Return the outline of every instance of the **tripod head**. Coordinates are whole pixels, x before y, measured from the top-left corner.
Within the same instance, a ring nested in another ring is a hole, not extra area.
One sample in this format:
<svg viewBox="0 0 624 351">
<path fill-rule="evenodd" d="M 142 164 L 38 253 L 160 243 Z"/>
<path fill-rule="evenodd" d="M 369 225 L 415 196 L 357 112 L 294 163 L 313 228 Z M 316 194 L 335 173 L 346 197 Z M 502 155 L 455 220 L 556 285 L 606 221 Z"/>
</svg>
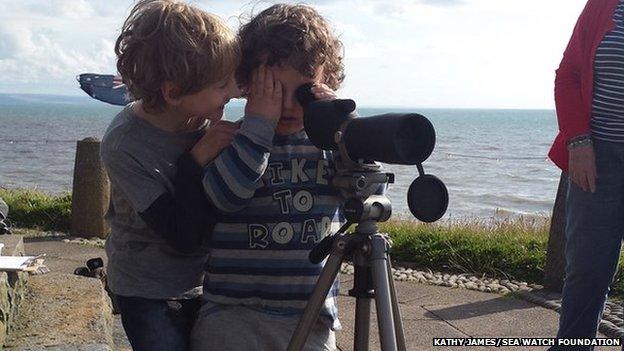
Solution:
<svg viewBox="0 0 624 351">
<path fill-rule="evenodd" d="M 377 222 L 385 222 L 391 217 L 392 209 L 391 202 L 383 193 L 388 184 L 394 182 L 394 174 L 381 172 L 379 164 L 375 162 L 371 163 L 356 163 L 349 161 L 346 166 L 339 155 L 336 161 L 337 173 L 332 180 L 331 184 L 338 189 L 347 200 L 344 204 L 343 212 L 347 221 L 337 232 L 322 239 L 309 253 L 309 260 L 313 263 L 320 263 L 329 253 L 335 239 L 349 228 L 353 223 L 369 223 L 373 232 L 377 230 Z"/>
</svg>

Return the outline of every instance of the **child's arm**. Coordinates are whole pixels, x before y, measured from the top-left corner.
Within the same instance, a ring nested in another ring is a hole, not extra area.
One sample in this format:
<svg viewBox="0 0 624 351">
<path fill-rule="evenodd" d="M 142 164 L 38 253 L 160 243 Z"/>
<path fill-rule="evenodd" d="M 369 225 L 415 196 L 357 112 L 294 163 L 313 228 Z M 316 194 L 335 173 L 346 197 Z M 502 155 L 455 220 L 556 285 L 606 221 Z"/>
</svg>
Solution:
<svg viewBox="0 0 624 351">
<path fill-rule="evenodd" d="M 115 191 L 120 192 L 129 203 L 133 210 L 146 224 L 154 233 L 164 239 L 167 244 L 181 252 L 189 253 L 198 249 L 216 221 L 214 206 L 204 197 L 201 191 L 201 177 L 193 175 L 194 171 L 188 169 L 188 165 L 194 162 L 187 153 L 178 160 L 178 171 L 174 180 L 175 194 L 171 193 L 154 174 L 147 170 L 130 154 L 123 150 L 110 150 L 102 149 L 102 159 Z"/>
<path fill-rule="evenodd" d="M 158 175 L 145 168 L 133 155 L 115 143 L 105 139 L 102 144 L 101 156 L 110 178 L 116 190 L 121 192 L 132 208 L 153 232 L 160 236 L 171 246 L 181 252 L 190 253 L 197 250 L 211 232 L 216 220 L 216 209 L 203 194 L 202 179 L 202 169 L 191 154 L 187 152 L 181 155 L 177 162 L 177 171 L 173 182 L 174 188 L 172 192 L 163 185 Z M 212 137 L 213 143 L 202 145 L 202 149 L 211 154 L 216 154 L 227 144 L 227 135 L 223 137 Z M 224 134 L 221 129 L 232 129 L 227 126 L 217 129 L 215 125 L 207 130 L 206 135 Z M 230 134 L 234 133 L 234 128 Z"/>
<path fill-rule="evenodd" d="M 239 125 L 226 121 L 219 121 L 207 129 L 204 135 L 189 152 L 184 153 L 178 160 L 176 176 L 174 180 L 174 194 L 166 193 L 162 195 L 145 211 L 139 213 L 142 219 L 157 233 L 165 237 L 170 245 L 182 252 L 191 252 L 198 249 L 211 233 L 216 221 L 216 209 L 203 193 L 202 178 L 202 164 L 213 159 L 227 146 L 231 144 Z"/>
<path fill-rule="evenodd" d="M 202 170 L 189 153 L 185 153 L 178 159 L 176 176 L 174 180 L 174 194 L 167 192 L 161 195 L 145 210 L 138 214 L 154 232 L 165 238 L 168 244 L 181 252 L 190 253 L 198 249 L 211 233 L 216 221 L 216 209 L 204 195 L 202 189 L 201 174 Z"/>
<path fill-rule="evenodd" d="M 190 152 L 191 155 L 197 164 L 202 167 L 217 157 L 221 151 L 232 143 L 235 135 L 239 127 L 238 123 L 228 121 L 220 120 L 213 125 L 212 123 L 200 140 L 194 145 Z"/>
<path fill-rule="evenodd" d="M 260 180 L 266 169 L 271 148 L 276 124 L 281 115 L 282 93 L 281 83 L 273 78 L 272 69 L 262 66 L 254 74 L 249 91 L 248 101 L 245 110 L 245 117 L 241 126 L 231 145 L 222 151 L 216 159 L 205 167 L 203 177 L 203 184 L 205 192 L 215 206 L 225 212 L 232 212 L 242 209 L 253 196 Z"/>
</svg>

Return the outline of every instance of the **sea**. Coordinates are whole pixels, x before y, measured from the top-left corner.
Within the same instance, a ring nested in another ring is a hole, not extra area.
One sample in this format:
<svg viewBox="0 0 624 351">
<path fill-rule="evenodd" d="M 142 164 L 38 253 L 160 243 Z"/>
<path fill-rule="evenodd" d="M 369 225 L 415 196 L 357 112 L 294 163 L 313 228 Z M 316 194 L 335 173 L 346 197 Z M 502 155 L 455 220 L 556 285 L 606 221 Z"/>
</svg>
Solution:
<svg viewBox="0 0 624 351">
<path fill-rule="evenodd" d="M 364 117 L 392 112 L 403 113 L 418 113 L 428 118 L 436 129 L 436 146 L 434 152 L 423 164 L 425 173 L 435 175 L 446 184 L 449 194 L 449 205 L 445 219 L 460 219 L 550 216 L 561 172 L 547 158 L 547 153 L 557 129 L 554 110 L 435 109 L 417 108 L 386 108 L 360 107 L 357 112 Z M 111 120 L 122 108 L 95 101 L 87 97 L 71 96 L 0 94 L 0 188 L 32 188 L 54 194 L 71 191 L 77 141 L 89 137 L 101 138 Z M 393 216 L 405 219 L 411 217 L 406 198 L 410 184 L 419 174 L 417 166 L 391 165 L 383 164 L 384 170 L 395 174 L 395 182 L 389 186 L 388 196 L 392 203 Z M 226 105 L 226 119 L 237 120 L 242 116 L 243 106 L 241 100 Z"/>
</svg>

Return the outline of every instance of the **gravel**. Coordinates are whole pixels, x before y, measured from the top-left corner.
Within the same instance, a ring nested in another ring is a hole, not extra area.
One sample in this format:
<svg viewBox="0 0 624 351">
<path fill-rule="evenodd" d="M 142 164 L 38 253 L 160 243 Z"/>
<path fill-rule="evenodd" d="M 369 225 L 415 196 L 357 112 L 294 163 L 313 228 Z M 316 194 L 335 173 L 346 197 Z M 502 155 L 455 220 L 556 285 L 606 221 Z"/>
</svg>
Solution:
<svg viewBox="0 0 624 351">
<path fill-rule="evenodd" d="M 70 243 L 97 247 L 104 248 L 105 241 L 106 240 L 101 238 L 95 237 L 92 238 L 73 238 L 63 239 L 64 244 L 65 243 Z"/>
</svg>

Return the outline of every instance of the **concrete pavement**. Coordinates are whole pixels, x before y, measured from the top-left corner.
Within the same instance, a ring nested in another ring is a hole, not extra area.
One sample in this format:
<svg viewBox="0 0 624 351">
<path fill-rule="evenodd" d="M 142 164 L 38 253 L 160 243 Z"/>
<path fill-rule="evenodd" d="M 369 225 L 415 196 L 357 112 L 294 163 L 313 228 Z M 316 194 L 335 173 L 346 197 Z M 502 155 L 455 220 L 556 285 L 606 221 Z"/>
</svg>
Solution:
<svg viewBox="0 0 624 351">
<path fill-rule="evenodd" d="M 445 338 L 492 337 L 554 337 L 557 331 L 558 313 L 513 297 L 462 289 L 442 287 L 409 282 L 395 282 L 402 315 L 408 350 L 426 351 L 433 350 L 545 350 L 545 347 L 511 347 L 507 348 L 477 347 L 468 348 L 454 347 L 434 347 L 431 340 L 435 337 Z M 52 271 L 48 274 L 71 273 L 77 267 L 84 264 L 87 259 L 94 257 L 105 257 L 104 249 L 62 242 L 62 238 L 25 238 L 25 250 L 27 255 L 46 254 L 46 264 Z M 344 329 L 337 334 L 338 344 L 341 350 L 352 350 L 355 309 L 355 299 L 346 295 L 352 284 L 352 276 L 343 275 L 339 302 L 340 316 Z M 117 350 L 130 350 L 124 337 L 123 330 L 118 323 L 114 334 Z M 374 307 L 373 303 L 371 322 L 371 350 L 379 350 Z M 620 350 L 620 348 L 606 347 L 595 350 Z"/>
</svg>

